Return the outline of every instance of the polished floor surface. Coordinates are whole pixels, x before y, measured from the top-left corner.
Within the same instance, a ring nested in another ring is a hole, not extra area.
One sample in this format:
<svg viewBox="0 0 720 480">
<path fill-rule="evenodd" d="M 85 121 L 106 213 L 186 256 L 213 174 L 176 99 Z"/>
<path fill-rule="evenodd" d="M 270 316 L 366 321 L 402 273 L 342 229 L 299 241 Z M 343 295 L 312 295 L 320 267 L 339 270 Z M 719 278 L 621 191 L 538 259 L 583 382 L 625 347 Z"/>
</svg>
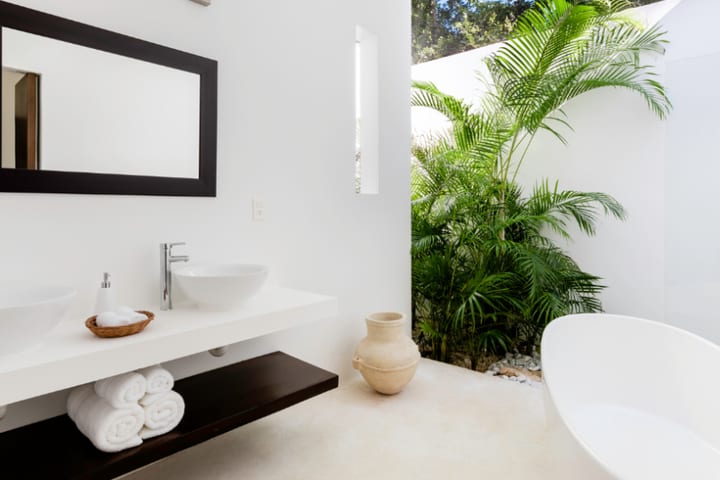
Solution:
<svg viewBox="0 0 720 480">
<path fill-rule="evenodd" d="M 565 447 L 562 438 L 545 428 L 542 390 L 441 363 L 423 359 L 411 384 L 400 394 L 390 397 L 374 394 L 359 376 L 344 383 L 340 388 L 245 426 L 168 458 L 127 476 L 123 480 L 189 479 L 312 480 L 338 479 L 409 480 L 500 479 L 504 480 L 573 479 L 583 478 L 583 467 Z"/>
</svg>

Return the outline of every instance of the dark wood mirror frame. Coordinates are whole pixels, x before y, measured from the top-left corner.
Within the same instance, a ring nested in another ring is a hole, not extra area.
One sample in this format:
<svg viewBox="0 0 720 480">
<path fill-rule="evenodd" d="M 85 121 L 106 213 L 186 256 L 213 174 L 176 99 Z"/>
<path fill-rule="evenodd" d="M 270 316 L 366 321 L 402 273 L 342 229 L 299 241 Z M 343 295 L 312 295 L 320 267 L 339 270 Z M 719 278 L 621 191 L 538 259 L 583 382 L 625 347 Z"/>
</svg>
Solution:
<svg viewBox="0 0 720 480">
<path fill-rule="evenodd" d="M 0 1 L 0 28 L 6 27 L 169 67 L 198 74 L 200 78 L 199 159 L 199 179 L 146 176 L 15 169 L 0 168 L 0 192 L 150 195 L 191 196 L 216 196 L 217 92 L 217 61 L 180 51 L 74 21 Z M 0 34 L 0 65 L 2 39 Z"/>
</svg>

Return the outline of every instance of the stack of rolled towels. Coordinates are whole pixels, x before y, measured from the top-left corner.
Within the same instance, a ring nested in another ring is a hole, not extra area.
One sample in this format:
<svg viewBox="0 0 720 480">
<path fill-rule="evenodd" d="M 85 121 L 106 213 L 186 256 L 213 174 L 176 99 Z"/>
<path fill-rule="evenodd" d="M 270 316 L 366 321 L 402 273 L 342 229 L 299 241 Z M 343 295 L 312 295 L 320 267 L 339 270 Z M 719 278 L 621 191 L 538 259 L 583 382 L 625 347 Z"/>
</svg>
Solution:
<svg viewBox="0 0 720 480">
<path fill-rule="evenodd" d="M 184 414 L 185 408 L 184 400 L 177 392 L 173 391 L 174 379 L 168 371 L 160 366 L 154 366 L 133 372 L 119 375 L 78 387 L 71 391 L 67 401 L 68 414 L 78 428 L 92 443 L 98 449 L 105 452 L 116 452 L 140 445 L 143 440 L 168 433 L 179 424 Z"/>
</svg>

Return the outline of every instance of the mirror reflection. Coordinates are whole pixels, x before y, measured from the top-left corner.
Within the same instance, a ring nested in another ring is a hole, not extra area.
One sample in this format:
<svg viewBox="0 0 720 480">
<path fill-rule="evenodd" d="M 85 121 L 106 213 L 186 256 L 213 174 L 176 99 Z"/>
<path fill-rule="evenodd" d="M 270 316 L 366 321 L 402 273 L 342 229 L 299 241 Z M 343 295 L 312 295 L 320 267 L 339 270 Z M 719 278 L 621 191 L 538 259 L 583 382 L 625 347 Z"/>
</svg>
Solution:
<svg viewBox="0 0 720 480">
<path fill-rule="evenodd" d="M 2 168 L 19 168 L 33 170 L 39 169 L 38 146 L 38 121 L 39 77 L 37 73 L 14 70 L 2 67 L 2 157 L 1 164 Z"/>
<path fill-rule="evenodd" d="M 7 168 L 191 178 L 199 178 L 200 98 L 200 78 L 197 74 L 4 27 L 2 33 L 2 168 Z"/>
</svg>

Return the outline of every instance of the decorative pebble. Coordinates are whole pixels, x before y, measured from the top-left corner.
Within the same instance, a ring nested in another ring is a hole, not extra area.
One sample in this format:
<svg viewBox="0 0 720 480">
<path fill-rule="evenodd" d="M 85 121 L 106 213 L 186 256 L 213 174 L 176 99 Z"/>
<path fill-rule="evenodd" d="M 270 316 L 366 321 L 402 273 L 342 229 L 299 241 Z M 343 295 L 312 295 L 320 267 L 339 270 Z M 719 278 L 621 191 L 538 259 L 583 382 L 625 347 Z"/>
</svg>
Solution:
<svg viewBox="0 0 720 480">
<path fill-rule="evenodd" d="M 539 386 L 543 383 L 524 375 L 515 376 L 503 375 L 498 374 L 503 368 L 510 367 L 517 369 L 524 369 L 533 372 L 538 372 L 542 369 L 539 355 L 535 352 L 532 356 L 508 352 L 504 358 L 492 364 L 488 367 L 487 372 L 500 378 L 535 387 Z"/>
</svg>

